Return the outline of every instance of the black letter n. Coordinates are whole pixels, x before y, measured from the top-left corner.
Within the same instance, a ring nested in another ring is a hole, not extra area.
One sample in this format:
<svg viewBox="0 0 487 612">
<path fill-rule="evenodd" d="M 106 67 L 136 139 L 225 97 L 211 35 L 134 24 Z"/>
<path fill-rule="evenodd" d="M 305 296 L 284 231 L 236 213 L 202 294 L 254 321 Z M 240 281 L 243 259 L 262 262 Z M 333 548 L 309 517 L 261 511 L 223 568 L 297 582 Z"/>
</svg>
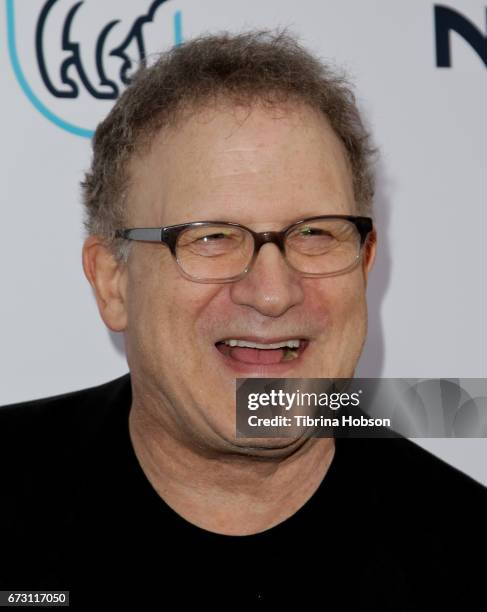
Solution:
<svg viewBox="0 0 487 612">
<path fill-rule="evenodd" d="M 434 13 L 436 36 L 436 62 L 438 67 L 451 67 L 450 31 L 453 30 L 468 42 L 482 60 L 487 68 L 487 36 L 477 29 L 475 25 L 459 13 L 447 7 L 435 4 Z M 487 9 L 486 11 L 486 22 L 487 20 Z"/>
</svg>

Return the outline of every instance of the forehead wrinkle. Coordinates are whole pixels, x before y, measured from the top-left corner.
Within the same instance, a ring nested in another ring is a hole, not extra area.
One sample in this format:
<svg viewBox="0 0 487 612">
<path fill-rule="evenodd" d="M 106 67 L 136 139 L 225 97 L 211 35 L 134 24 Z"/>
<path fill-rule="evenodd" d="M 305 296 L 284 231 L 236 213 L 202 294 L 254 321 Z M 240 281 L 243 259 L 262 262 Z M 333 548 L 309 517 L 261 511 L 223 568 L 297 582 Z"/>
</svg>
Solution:
<svg viewBox="0 0 487 612">
<path fill-rule="evenodd" d="M 227 149 L 226 148 L 224 152 L 241 152 L 254 151 L 257 147 L 258 146 L 254 146 L 252 147 L 236 147 Z"/>
<path fill-rule="evenodd" d="M 263 147 L 247 147 L 245 148 L 235 148 L 215 151 L 210 164 L 209 176 L 213 178 L 218 178 L 228 176 L 236 177 L 240 175 L 243 176 L 250 174 L 271 174 L 272 170 L 272 160 L 275 159 L 271 152 L 267 152 Z"/>
</svg>

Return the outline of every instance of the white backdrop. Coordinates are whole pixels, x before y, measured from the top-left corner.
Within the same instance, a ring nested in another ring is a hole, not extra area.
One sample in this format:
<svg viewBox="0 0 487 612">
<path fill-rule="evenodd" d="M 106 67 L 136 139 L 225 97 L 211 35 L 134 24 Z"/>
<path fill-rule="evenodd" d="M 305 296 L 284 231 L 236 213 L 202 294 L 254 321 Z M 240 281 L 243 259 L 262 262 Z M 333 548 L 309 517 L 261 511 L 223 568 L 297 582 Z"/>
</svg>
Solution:
<svg viewBox="0 0 487 612">
<path fill-rule="evenodd" d="M 158 5 L 150 0 L 84 0 L 71 23 L 70 38 L 79 47 L 62 49 L 62 33 L 75 0 L 2 0 L 0 11 L 1 195 L 0 405 L 93 386 L 127 372 L 122 339 L 107 331 L 98 314 L 92 292 L 82 273 L 80 253 L 83 238 L 79 184 L 90 158 L 89 133 L 113 105 L 121 59 L 107 52 L 118 47 L 135 59 L 139 50 L 126 37 L 136 18 L 154 9 L 153 19 L 143 26 L 147 52 L 155 52 L 206 31 L 288 26 L 310 49 L 346 68 L 357 86 L 358 98 L 382 152 L 376 210 L 380 245 L 378 261 L 369 286 L 370 335 L 356 375 L 392 377 L 486 377 L 485 350 L 487 346 L 485 264 L 487 137 L 487 0 L 449 0 L 447 6 L 457 13 L 457 23 L 471 22 L 470 32 L 476 32 L 477 49 L 458 33 L 450 32 L 451 67 L 436 66 L 434 2 L 423 0 L 299 0 L 236 1 L 220 0 L 169 0 Z M 422 444 L 487 485 L 487 440 L 421 440 Z M 119 18 L 108 33 L 101 65 L 113 83 L 101 87 L 95 57 L 96 44 L 105 25 Z M 75 57 L 81 64 L 85 80 L 72 62 Z M 64 82 L 60 75 L 63 64 L 66 68 Z"/>
</svg>

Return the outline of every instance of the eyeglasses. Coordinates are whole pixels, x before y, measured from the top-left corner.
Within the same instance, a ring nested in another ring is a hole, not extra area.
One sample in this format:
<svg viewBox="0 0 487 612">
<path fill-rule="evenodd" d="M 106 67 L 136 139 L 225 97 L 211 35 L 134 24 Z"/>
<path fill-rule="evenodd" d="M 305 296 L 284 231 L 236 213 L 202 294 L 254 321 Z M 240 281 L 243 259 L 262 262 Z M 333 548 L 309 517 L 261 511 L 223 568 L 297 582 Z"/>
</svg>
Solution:
<svg viewBox="0 0 487 612">
<path fill-rule="evenodd" d="M 200 221 L 156 228 L 134 228 L 118 230 L 115 237 L 137 241 L 161 243 L 169 247 L 183 275 L 190 280 L 202 283 L 225 283 L 240 280 L 249 272 L 261 247 L 268 243 L 275 243 L 291 268 L 307 277 L 322 277 L 339 275 L 352 270 L 360 261 L 366 240 L 373 227 L 372 219 L 368 217 L 341 215 L 326 215 L 305 219 L 292 224 L 279 231 L 255 232 L 245 226 L 235 223 L 215 221 Z"/>
</svg>

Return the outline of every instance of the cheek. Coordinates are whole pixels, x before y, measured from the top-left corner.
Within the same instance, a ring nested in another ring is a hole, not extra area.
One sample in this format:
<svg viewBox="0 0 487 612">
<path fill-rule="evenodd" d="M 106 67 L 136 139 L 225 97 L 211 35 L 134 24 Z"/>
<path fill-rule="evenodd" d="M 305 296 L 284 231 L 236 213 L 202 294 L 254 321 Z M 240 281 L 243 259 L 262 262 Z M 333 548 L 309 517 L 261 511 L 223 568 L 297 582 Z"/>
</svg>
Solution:
<svg viewBox="0 0 487 612">
<path fill-rule="evenodd" d="M 181 368 L 190 372 L 195 363 L 201 363 L 193 358 L 198 349 L 196 338 L 196 331 L 198 323 L 212 299 L 215 291 L 213 286 L 190 282 L 169 269 L 154 270 L 154 265 L 152 270 L 145 269 L 145 274 L 133 274 L 129 279 L 127 346 L 127 355 L 134 365 L 143 363 L 154 372 L 160 372 L 169 368 L 174 372 Z"/>
<path fill-rule="evenodd" d="M 323 279 L 320 289 L 319 307 L 321 308 L 322 334 L 317 346 L 317 361 L 315 367 L 318 372 L 318 377 L 347 378 L 352 376 L 362 349 L 366 333 L 366 312 L 365 291 L 363 279 L 360 275 L 355 276 L 345 275 L 346 276 Z"/>
<path fill-rule="evenodd" d="M 355 273 L 320 280 L 320 287 L 316 288 L 312 300 L 315 316 L 320 319 L 322 330 L 322 341 L 326 344 L 328 349 L 332 348 L 333 354 L 347 354 L 360 352 L 365 337 L 367 324 L 367 314 L 363 276 Z"/>
<path fill-rule="evenodd" d="M 346 285 L 343 289 L 340 300 L 336 305 L 337 315 L 342 322 L 344 327 L 347 327 L 347 323 L 360 326 L 366 319 L 366 312 L 365 289 L 362 277 L 358 276 L 353 283 Z"/>
<path fill-rule="evenodd" d="M 346 275 L 321 279 L 308 279 L 307 294 L 307 303 L 314 315 L 331 324 L 335 325 L 339 323 L 343 324 L 352 319 L 363 316 L 365 305 L 365 287 L 363 276 L 359 270 Z"/>
<path fill-rule="evenodd" d="M 359 277 L 355 283 L 350 283 L 342 292 L 340 302 L 335 305 L 334 320 L 334 352 L 336 356 L 337 367 L 341 376 L 347 377 L 352 376 L 361 353 L 366 336 L 367 326 L 367 314 L 364 281 Z"/>
</svg>

